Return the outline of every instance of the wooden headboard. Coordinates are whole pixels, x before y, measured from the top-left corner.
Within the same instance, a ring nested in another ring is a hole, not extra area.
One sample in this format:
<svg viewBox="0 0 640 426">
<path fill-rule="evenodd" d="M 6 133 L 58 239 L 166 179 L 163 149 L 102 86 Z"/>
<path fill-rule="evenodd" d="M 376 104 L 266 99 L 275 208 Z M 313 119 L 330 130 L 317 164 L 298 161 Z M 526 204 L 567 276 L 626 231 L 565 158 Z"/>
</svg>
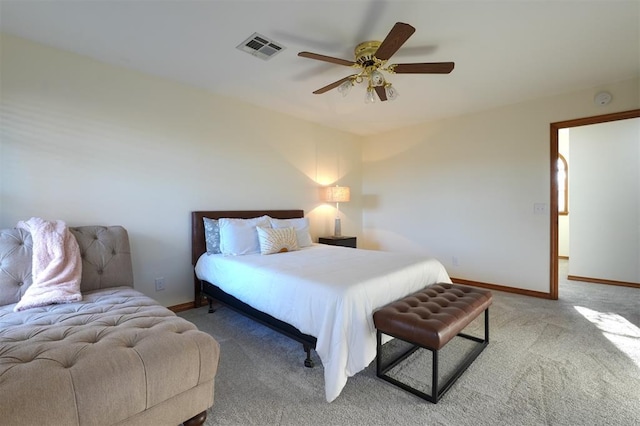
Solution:
<svg viewBox="0 0 640 426">
<path fill-rule="evenodd" d="M 194 266 L 201 255 L 206 252 L 206 248 L 204 232 L 204 224 L 203 217 L 214 219 L 225 218 L 252 218 L 267 215 L 274 218 L 285 219 L 299 218 L 304 217 L 304 210 L 239 210 L 237 211 L 196 211 L 192 212 L 192 265 Z"/>
<path fill-rule="evenodd" d="M 204 231 L 203 217 L 214 219 L 225 218 L 242 218 L 247 219 L 267 215 L 274 218 L 285 219 L 299 218 L 304 217 L 304 210 L 239 210 L 237 211 L 192 211 L 192 265 L 194 266 L 201 255 L 206 252 L 206 245 Z M 203 301 L 201 293 L 200 282 L 196 277 L 194 271 L 194 307 L 200 307 Z"/>
</svg>

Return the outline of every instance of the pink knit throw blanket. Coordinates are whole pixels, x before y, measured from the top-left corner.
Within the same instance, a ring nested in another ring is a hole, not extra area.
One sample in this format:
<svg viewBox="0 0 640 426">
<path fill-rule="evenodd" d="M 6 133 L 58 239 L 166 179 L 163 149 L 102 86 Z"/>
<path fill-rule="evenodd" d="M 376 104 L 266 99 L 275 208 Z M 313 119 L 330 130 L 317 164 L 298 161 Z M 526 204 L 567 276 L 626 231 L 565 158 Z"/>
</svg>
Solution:
<svg viewBox="0 0 640 426">
<path fill-rule="evenodd" d="M 82 270 L 82 261 L 78 244 L 75 238 L 63 221 L 47 221 L 40 218 L 32 218 L 27 221 L 22 221 L 17 224 L 17 228 L 22 228 L 31 232 L 33 243 L 32 282 L 14 308 L 14 312 L 36 307 L 60 303 L 69 303 L 82 300 L 80 285 Z"/>
</svg>

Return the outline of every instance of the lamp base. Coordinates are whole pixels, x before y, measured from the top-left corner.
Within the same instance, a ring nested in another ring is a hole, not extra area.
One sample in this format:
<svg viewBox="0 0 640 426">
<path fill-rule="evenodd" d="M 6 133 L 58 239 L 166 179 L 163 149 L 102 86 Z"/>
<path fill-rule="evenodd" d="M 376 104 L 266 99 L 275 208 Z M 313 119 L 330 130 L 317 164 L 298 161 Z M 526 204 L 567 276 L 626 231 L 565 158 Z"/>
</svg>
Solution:
<svg viewBox="0 0 640 426">
<path fill-rule="evenodd" d="M 335 218 L 334 229 L 334 236 L 338 237 L 342 236 L 341 231 L 341 222 L 340 218 Z"/>
</svg>

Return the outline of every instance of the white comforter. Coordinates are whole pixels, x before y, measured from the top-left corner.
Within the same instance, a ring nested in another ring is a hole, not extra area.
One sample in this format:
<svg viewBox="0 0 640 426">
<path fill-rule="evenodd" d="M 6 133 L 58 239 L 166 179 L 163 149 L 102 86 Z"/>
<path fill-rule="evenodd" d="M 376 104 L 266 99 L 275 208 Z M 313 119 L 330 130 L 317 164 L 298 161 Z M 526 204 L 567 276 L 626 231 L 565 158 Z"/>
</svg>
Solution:
<svg viewBox="0 0 640 426">
<path fill-rule="evenodd" d="M 240 256 L 202 255 L 194 268 L 197 277 L 215 284 L 223 290 L 255 308 L 294 326 L 304 333 L 317 337 L 316 350 L 324 366 L 326 400 L 331 402 L 339 395 L 348 378 L 367 367 L 376 356 L 376 340 L 372 314 L 375 309 L 436 282 L 451 282 L 443 265 L 436 260 L 414 255 L 315 244 L 298 251 L 268 255 L 255 254 Z"/>
</svg>

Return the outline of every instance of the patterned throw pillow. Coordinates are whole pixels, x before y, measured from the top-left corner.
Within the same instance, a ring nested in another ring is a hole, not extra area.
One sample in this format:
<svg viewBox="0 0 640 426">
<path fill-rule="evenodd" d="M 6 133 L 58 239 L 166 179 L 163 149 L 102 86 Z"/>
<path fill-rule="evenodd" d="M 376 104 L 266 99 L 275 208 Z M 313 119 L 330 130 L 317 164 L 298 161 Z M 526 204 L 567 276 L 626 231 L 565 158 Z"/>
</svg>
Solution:
<svg viewBox="0 0 640 426">
<path fill-rule="evenodd" d="M 264 255 L 285 252 L 298 250 L 297 236 L 295 229 L 291 227 L 287 228 L 271 228 L 257 227 L 258 234 L 260 245 L 260 252 Z"/>
<path fill-rule="evenodd" d="M 221 254 L 220 245 L 220 240 L 219 225 L 217 220 L 208 218 L 203 218 L 204 224 L 205 234 L 206 248 L 207 254 Z"/>
<path fill-rule="evenodd" d="M 312 240 L 309 231 L 309 220 L 305 217 L 306 218 L 284 219 L 279 219 L 271 218 L 270 220 L 272 228 L 282 228 L 293 227 L 296 232 L 298 245 L 300 248 L 310 246 L 312 245 Z"/>
</svg>

